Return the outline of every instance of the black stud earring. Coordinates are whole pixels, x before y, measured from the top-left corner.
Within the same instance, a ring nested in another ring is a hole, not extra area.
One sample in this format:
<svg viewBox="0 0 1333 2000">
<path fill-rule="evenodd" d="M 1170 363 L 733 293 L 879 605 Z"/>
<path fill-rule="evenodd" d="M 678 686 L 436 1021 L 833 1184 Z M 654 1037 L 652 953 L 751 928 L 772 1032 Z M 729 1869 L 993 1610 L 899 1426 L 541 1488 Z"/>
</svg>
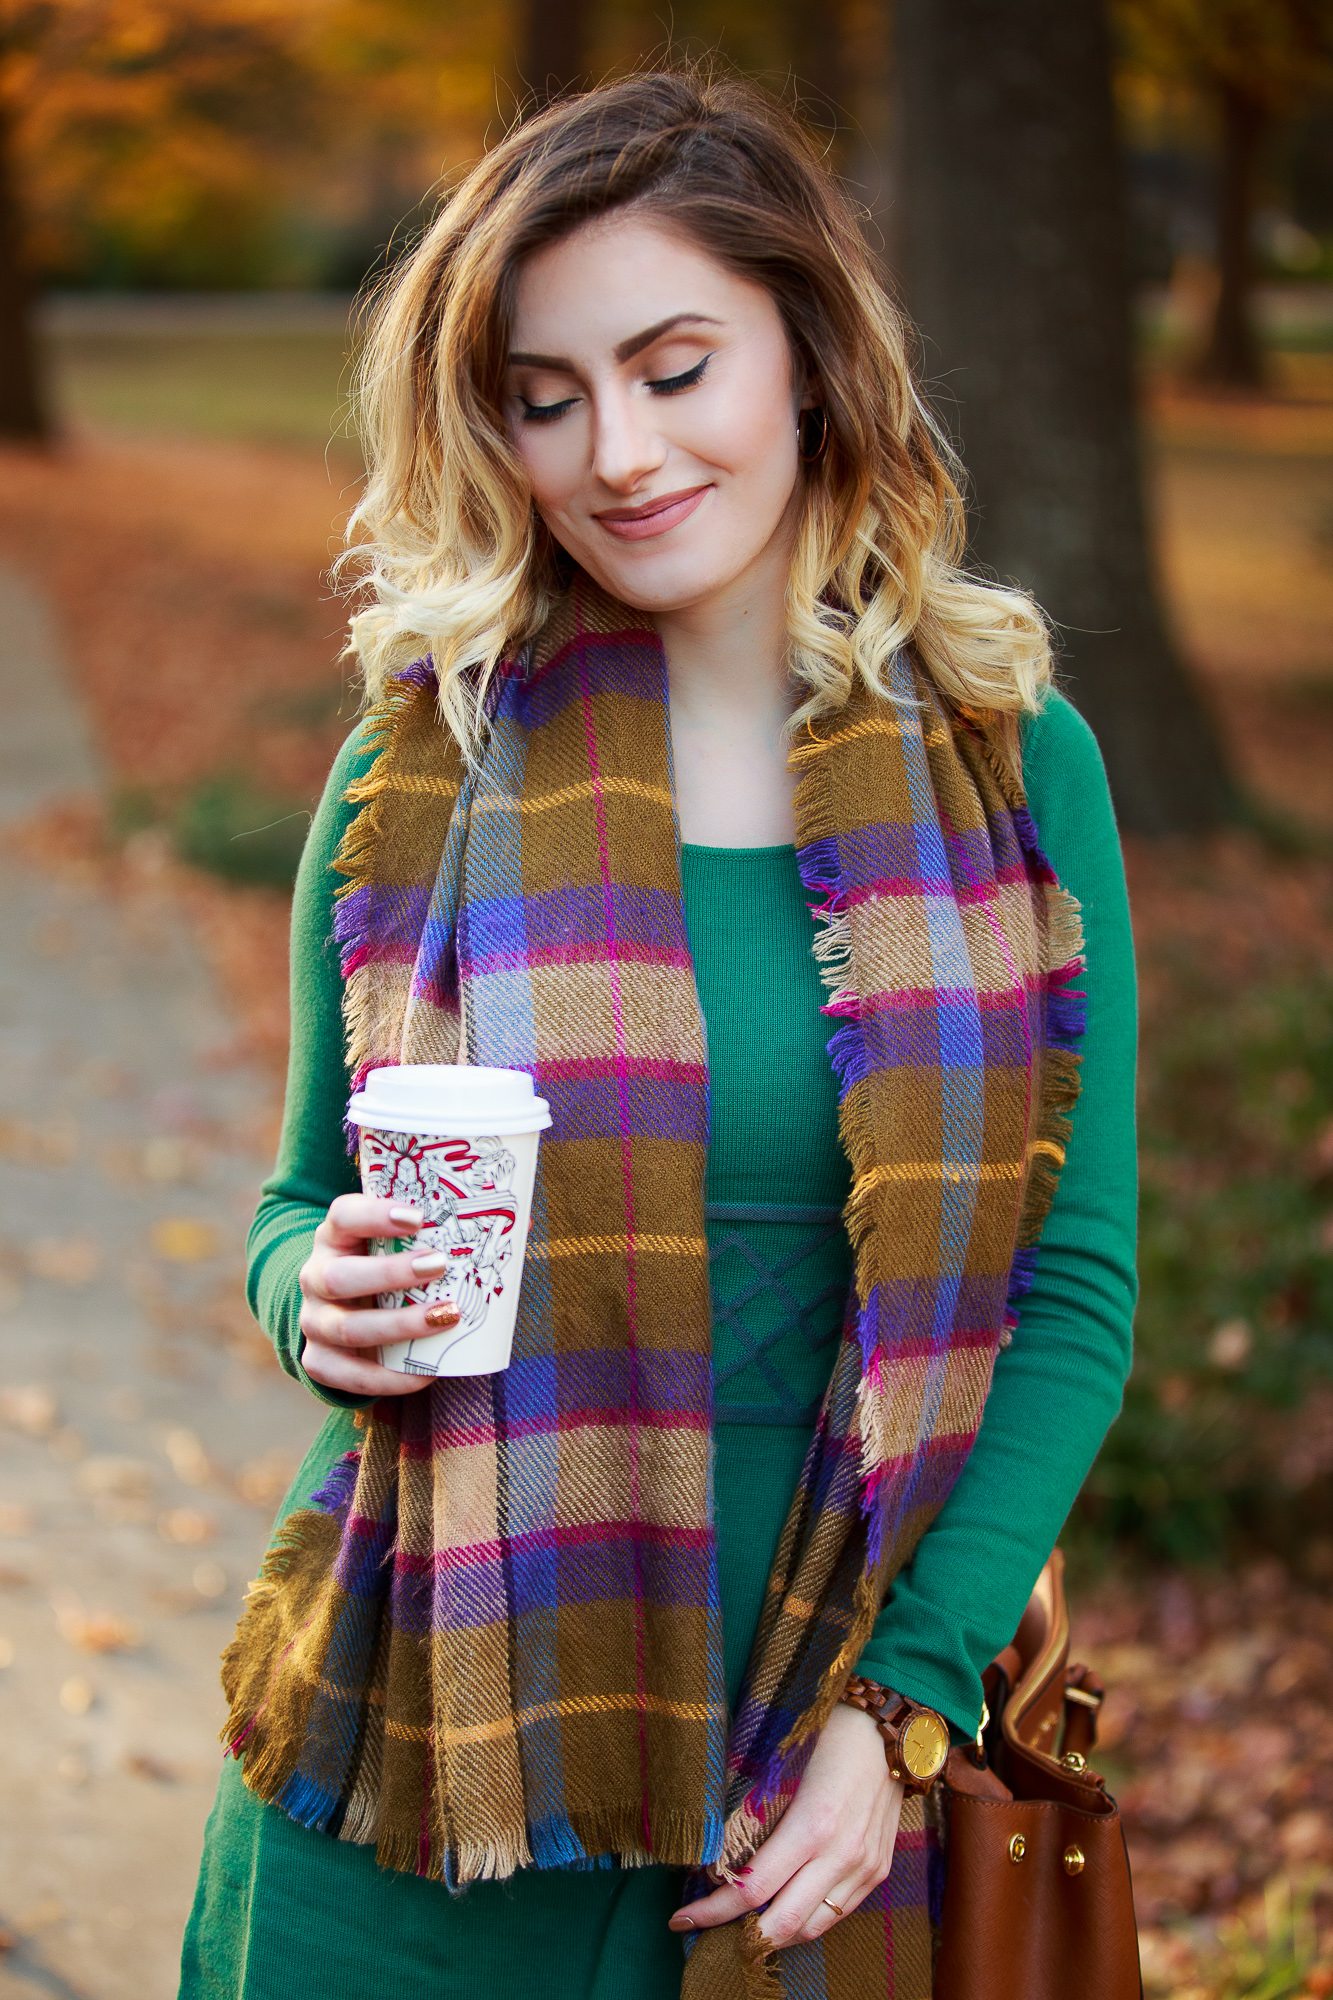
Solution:
<svg viewBox="0 0 1333 2000">
<path fill-rule="evenodd" d="M 830 428 L 827 413 L 823 405 L 801 410 L 797 424 L 798 454 L 803 463 L 812 465 L 822 458 L 829 442 Z"/>
</svg>

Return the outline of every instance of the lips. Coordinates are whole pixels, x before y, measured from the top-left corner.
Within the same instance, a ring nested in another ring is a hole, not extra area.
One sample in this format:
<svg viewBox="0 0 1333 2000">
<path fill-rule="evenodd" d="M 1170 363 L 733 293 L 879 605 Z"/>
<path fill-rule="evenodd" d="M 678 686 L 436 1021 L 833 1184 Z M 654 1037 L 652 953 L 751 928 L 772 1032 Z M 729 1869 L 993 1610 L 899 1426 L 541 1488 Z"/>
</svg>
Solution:
<svg viewBox="0 0 1333 2000">
<path fill-rule="evenodd" d="M 663 534 L 689 518 L 711 488 L 706 484 L 665 495 L 634 508 L 614 509 L 599 513 L 595 517 L 608 532 L 621 541 L 639 541 Z"/>
</svg>

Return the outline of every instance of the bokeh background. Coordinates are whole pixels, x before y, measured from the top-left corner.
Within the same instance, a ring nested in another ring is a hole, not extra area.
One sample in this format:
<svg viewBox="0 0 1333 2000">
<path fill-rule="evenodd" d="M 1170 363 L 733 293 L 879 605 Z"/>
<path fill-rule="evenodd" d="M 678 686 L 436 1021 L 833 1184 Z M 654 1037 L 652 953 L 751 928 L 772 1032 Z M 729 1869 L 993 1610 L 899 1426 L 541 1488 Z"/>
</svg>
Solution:
<svg viewBox="0 0 1333 2000">
<path fill-rule="evenodd" d="M 1184 2000 L 1278 2000 L 1333 1991 L 1333 5 L 1322 0 L 868 0 L 687 0 L 666 19 L 624 0 L 132 0 L 4 0 L 0 7 L 0 937 L 0 1702 L 0 2000 L 166 2000 L 218 1761 L 216 1659 L 318 1412 L 276 1369 L 242 1297 L 244 1227 L 276 1133 L 286 1036 L 285 939 L 289 887 L 314 798 L 358 704 L 327 573 L 362 467 L 346 411 L 359 289 L 385 274 L 477 151 L 543 93 L 675 51 L 736 64 L 799 108 L 865 210 L 867 231 L 921 330 L 921 373 L 971 477 L 974 559 L 1034 588 L 1058 625 L 1066 687 L 1099 731 L 1124 827 L 1143 979 L 1143 1307 L 1128 1399 L 1068 1527 L 1079 1646 L 1111 1684 L 1099 1761 L 1127 1813 L 1150 1994 Z"/>
</svg>

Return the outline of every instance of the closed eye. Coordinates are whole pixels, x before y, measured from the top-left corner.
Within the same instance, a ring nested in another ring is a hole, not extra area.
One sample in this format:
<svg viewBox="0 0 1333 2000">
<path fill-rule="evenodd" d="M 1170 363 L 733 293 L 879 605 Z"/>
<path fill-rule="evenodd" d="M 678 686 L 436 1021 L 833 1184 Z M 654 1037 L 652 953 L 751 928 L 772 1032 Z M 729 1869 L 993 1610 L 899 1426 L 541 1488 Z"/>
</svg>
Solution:
<svg viewBox="0 0 1333 2000">
<path fill-rule="evenodd" d="M 713 357 L 709 354 L 687 370 L 673 376 L 647 381 L 645 385 L 655 396 L 668 396 L 692 389 L 702 381 L 709 362 Z M 523 422 L 537 424 L 556 422 L 574 408 L 581 399 L 576 396 L 545 404 L 535 404 L 520 395 Z"/>
<path fill-rule="evenodd" d="M 520 396 L 524 422 L 537 423 L 549 423 L 557 420 L 573 408 L 580 399 L 573 397 L 549 404 L 534 404 Z"/>
<path fill-rule="evenodd" d="M 671 377 L 648 381 L 646 385 L 654 395 L 672 395 L 692 388 L 701 382 L 708 364 L 712 357 L 710 353 L 687 371 Z"/>
</svg>

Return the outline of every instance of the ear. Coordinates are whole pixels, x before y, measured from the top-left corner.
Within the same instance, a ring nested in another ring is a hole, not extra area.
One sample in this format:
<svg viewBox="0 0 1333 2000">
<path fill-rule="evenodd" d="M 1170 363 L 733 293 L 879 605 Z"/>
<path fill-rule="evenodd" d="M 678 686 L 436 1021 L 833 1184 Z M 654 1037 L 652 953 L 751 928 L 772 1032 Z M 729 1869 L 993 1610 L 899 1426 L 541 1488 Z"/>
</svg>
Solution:
<svg viewBox="0 0 1333 2000">
<path fill-rule="evenodd" d="M 798 399 L 797 404 L 798 413 L 814 408 L 823 406 L 826 402 L 826 396 L 817 374 L 807 366 L 801 364 L 795 372 Z"/>
<path fill-rule="evenodd" d="M 788 345 L 790 354 L 793 413 L 798 419 L 804 411 L 822 405 L 826 400 L 820 379 L 811 359 L 788 330 Z"/>
</svg>

